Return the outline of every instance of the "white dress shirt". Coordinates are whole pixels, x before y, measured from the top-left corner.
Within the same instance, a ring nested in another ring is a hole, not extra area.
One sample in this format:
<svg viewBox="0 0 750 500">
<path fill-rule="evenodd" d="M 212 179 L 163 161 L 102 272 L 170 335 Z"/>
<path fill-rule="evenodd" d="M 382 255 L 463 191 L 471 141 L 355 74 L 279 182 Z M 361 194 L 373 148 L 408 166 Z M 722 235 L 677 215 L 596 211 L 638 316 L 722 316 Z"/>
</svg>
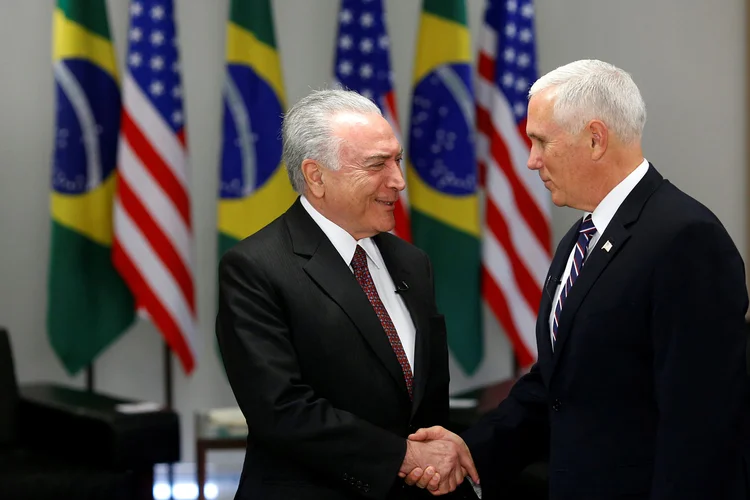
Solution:
<svg viewBox="0 0 750 500">
<path fill-rule="evenodd" d="M 385 265 L 378 247 L 369 237 L 357 241 L 345 230 L 328 219 L 315 209 L 303 195 L 300 200 L 304 208 L 326 235 L 349 268 L 354 273 L 351 264 L 357 245 L 361 246 L 367 254 L 368 268 L 379 296 L 394 325 L 412 370 L 412 374 L 416 377 L 414 359 L 416 330 L 413 321 L 403 300 L 396 292 L 396 287 Z"/>
<path fill-rule="evenodd" d="M 645 158 L 642 163 L 607 194 L 591 214 L 596 231 L 589 243 L 585 258 L 586 260 L 596 247 L 600 237 L 605 231 L 608 225 L 623 202 L 648 171 L 649 163 Z M 557 286 L 553 296 L 557 299 L 553 302 L 549 318 L 550 338 L 554 350 L 554 339 L 552 334 L 555 310 L 559 301 L 562 286 L 569 278 L 575 249 L 574 245 L 567 262 L 561 281 Z M 584 217 L 589 214 L 585 212 Z"/>
</svg>

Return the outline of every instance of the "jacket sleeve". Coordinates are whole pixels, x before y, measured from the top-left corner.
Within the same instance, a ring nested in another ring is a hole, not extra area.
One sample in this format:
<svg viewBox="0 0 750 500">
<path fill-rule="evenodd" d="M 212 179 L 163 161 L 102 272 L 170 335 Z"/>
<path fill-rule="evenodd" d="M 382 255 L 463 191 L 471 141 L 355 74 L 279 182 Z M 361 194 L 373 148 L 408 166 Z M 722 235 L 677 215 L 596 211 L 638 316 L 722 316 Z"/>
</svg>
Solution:
<svg viewBox="0 0 750 500">
<path fill-rule="evenodd" d="M 241 251 L 231 250 L 222 257 L 219 268 L 219 300 L 216 324 L 216 335 L 230 385 L 246 418 L 252 440 L 304 467 L 367 498 L 385 498 L 396 479 L 406 451 L 406 440 L 349 413 L 333 407 L 329 401 L 318 396 L 302 378 L 283 305 L 265 269 L 271 265 L 255 261 Z M 353 397 L 369 397 L 363 393 Z"/>
<path fill-rule="evenodd" d="M 745 315 L 748 303 L 743 262 L 729 236 L 720 224 L 706 222 L 691 225 L 676 236 L 664 258 L 654 271 L 651 326 L 653 339 L 655 392 L 659 415 L 651 499 L 656 500 L 678 500 L 720 498 L 730 473 L 735 474 L 739 458 L 738 437 L 745 410 L 746 372 L 746 336 Z"/>
<path fill-rule="evenodd" d="M 547 391 L 536 363 L 530 371 L 515 383 L 507 398 L 500 403 L 498 407 L 484 415 L 476 425 L 461 434 L 469 448 L 479 471 L 483 497 L 488 498 L 502 497 L 503 486 L 514 479 L 526 466 L 547 456 L 549 447 L 549 429 L 547 399 Z"/>
</svg>

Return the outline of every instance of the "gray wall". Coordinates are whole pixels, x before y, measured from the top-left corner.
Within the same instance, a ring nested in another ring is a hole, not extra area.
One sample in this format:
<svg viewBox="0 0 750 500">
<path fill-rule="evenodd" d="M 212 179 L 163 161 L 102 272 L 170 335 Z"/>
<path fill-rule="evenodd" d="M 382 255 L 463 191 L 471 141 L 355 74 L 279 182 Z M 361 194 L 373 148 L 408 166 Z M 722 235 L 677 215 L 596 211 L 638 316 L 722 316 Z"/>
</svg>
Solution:
<svg viewBox="0 0 750 500">
<path fill-rule="evenodd" d="M 664 174 L 716 212 L 746 256 L 745 173 L 745 0 L 631 0 L 627 1 L 537 0 L 537 27 L 540 70 L 544 72 L 575 59 L 593 57 L 608 60 L 630 71 L 643 91 L 649 114 L 645 137 L 645 154 Z M 45 334 L 46 272 L 49 237 L 48 187 L 53 128 L 53 82 L 51 68 L 51 32 L 52 0 L 4 0 L 0 5 L 0 286 L 0 323 L 10 328 L 20 381 L 55 380 L 83 386 L 82 375 L 69 380 L 49 347 Z M 177 0 L 189 140 L 193 169 L 192 189 L 198 261 L 197 283 L 200 326 L 207 343 L 195 375 L 186 379 L 175 362 L 175 400 L 183 418 L 184 460 L 193 461 L 192 410 L 234 404 L 213 349 L 215 278 L 215 201 L 227 0 Z M 288 101 L 293 102 L 311 89 L 329 83 L 338 0 L 275 0 L 274 7 Z M 97 388 L 111 393 L 162 402 L 162 344 L 156 331 L 147 324 L 138 324 L 96 362 Z M 408 129 L 409 88 L 420 1 L 414 0 L 386 0 L 402 127 Z M 122 62 L 126 39 L 127 3 L 123 0 L 110 0 L 112 27 Z M 557 240 L 578 214 L 570 210 L 554 209 L 553 224 Z M 482 13 L 483 0 L 469 0 L 470 24 L 475 44 Z M 509 372 L 508 346 L 498 361 Z"/>
</svg>

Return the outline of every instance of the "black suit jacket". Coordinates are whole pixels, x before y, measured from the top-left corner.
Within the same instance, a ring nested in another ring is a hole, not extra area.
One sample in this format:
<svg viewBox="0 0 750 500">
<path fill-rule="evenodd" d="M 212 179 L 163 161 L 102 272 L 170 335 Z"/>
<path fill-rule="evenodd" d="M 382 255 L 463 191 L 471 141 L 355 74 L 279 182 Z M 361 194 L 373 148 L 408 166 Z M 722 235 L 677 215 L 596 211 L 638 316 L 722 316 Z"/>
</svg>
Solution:
<svg viewBox="0 0 750 500">
<path fill-rule="evenodd" d="M 426 492 L 406 486 L 397 474 L 405 454 L 407 434 L 421 427 L 447 424 L 449 375 L 445 322 L 435 305 L 431 265 L 425 253 L 402 240 L 384 232 L 374 238 L 394 283 L 406 282 L 409 289 L 401 294 L 416 327 L 414 402 L 410 402 L 401 368 L 372 306 L 351 271 L 328 238 L 307 213 L 298 199 L 283 216 L 225 253 L 219 265 L 219 304 L 216 331 L 228 378 L 249 427 L 248 449 L 236 499 L 376 499 L 425 498 Z"/>
<path fill-rule="evenodd" d="M 537 319 L 538 362 L 513 388 L 508 399 L 464 435 L 477 462 L 487 500 L 500 497 L 505 480 L 531 461 L 549 458 L 550 499 L 580 500 L 593 499 L 710 500 L 746 498 L 747 397 L 745 313 L 748 305 L 743 261 L 724 228 L 712 212 L 670 184 L 652 167 L 625 200 L 590 254 L 562 309 L 554 354 L 550 345 L 549 316 L 556 299 L 553 295 L 579 231 L 577 222 L 561 240 L 551 264 Z M 609 240 L 612 249 L 603 248 Z"/>
</svg>

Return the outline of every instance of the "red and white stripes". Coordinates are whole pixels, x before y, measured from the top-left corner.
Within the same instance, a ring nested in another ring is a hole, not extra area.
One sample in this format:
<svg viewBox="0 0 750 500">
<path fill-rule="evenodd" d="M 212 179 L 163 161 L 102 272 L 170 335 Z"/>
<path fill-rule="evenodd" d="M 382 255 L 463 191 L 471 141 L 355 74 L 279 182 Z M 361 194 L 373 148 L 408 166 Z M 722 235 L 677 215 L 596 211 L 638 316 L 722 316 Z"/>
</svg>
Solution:
<svg viewBox="0 0 750 500">
<path fill-rule="evenodd" d="M 551 238 L 548 194 L 536 174 L 526 167 L 530 147 L 525 131 L 525 119 L 517 123 L 514 112 L 500 88 L 496 86 L 497 33 L 485 23 L 480 38 L 476 97 L 477 105 L 477 156 L 485 193 L 485 218 L 482 241 L 483 273 L 482 277 L 483 297 L 511 340 L 520 366 L 527 367 L 536 360 L 535 322 L 542 291 L 542 284 L 551 259 Z"/>
<path fill-rule="evenodd" d="M 118 154 L 118 182 L 115 203 L 115 230 L 113 250 L 114 263 L 135 296 L 137 307 L 148 315 L 180 360 L 186 373 L 191 373 L 196 363 L 196 312 L 193 267 L 193 236 L 190 205 L 188 159 L 183 128 L 176 135 L 130 73 L 126 71 L 124 76 L 122 124 Z"/>
</svg>

